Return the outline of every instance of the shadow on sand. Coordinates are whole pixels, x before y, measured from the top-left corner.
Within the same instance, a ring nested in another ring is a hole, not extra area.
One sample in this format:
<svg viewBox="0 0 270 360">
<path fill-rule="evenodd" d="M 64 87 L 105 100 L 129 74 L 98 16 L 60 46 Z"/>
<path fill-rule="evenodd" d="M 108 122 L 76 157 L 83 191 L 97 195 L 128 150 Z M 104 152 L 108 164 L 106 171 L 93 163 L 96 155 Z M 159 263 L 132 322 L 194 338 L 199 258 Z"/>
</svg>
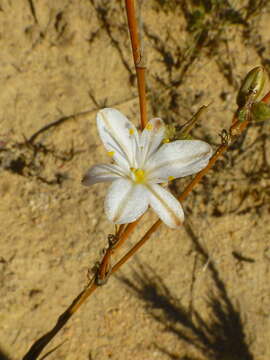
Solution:
<svg viewBox="0 0 270 360">
<path fill-rule="evenodd" d="M 252 360 L 253 358 L 246 340 L 244 330 L 244 326 L 239 309 L 233 304 L 229 297 L 224 283 L 219 275 L 218 270 L 211 261 L 208 265 L 208 270 L 213 281 L 213 288 L 210 290 L 206 300 L 209 311 L 209 315 L 206 321 L 196 309 L 188 309 L 183 306 L 179 300 L 175 299 L 169 288 L 165 285 L 161 277 L 156 274 L 154 270 L 147 265 L 139 264 L 139 270 L 134 272 L 133 280 L 120 276 L 120 280 L 132 290 L 135 295 L 146 303 L 146 307 L 152 317 L 164 325 L 165 329 L 173 333 L 182 341 L 195 347 L 199 353 L 200 357 L 210 360 Z M 200 244 L 197 237 L 190 226 L 186 224 L 186 230 L 192 241 L 196 250 L 203 258 L 205 262 L 210 261 L 207 253 Z M 190 357 L 188 353 L 184 356 L 180 356 L 170 351 L 163 347 L 156 345 L 158 349 L 172 359 L 185 360 L 197 360 L 197 358 Z"/>
<path fill-rule="evenodd" d="M 4 352 L 1 348 L 1 345 L 0 347 L 0 360 L 11 360 Z"/>
</svg>

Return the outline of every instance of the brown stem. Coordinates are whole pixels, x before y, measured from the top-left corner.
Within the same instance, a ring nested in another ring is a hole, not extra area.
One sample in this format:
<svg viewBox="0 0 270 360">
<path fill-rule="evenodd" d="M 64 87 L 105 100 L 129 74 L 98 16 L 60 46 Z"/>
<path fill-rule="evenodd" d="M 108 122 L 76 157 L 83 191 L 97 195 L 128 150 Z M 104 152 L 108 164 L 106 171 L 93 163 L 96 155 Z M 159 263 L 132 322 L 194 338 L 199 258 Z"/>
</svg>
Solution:
<svg viewBox="0 0 270 360">
<path fill-rule="evenodd" d="M 137 78 L 139 98 L 140 105 L 141 123 L 141 129 L 143 129 L 147 122 L 146 97 L 145 72 L 145 61 L 142 50 L 140 44 L 137 28 L 137 24 L 135 8 L 133 0 L 126 0 L 125 2 L 126 6 L 126 10 L 131 41 L 133 57 Z"/>
<path fill-rule="evenodd" d="M 140 220 L 140 217 L 139 219 L 132 223 L 127 224 L 125 228 L 125 225 L 121 225 L 116 235 L 116 237 L 117 241 L 108 248 L 101 261 L 97 276 L 100 283 L 105 282 L 107 277 L 110 275 L 111 260 L 112 256 L 116 254 L 117 251 L 123 244 L 131 234 L 132 232 L 135 228 Z"/>
<path fill-rule="evenodd" d="M 270 102 L 270 90 L 263 98 L 261 101 L 267 104 L 269 104 Z"/>
</svg>

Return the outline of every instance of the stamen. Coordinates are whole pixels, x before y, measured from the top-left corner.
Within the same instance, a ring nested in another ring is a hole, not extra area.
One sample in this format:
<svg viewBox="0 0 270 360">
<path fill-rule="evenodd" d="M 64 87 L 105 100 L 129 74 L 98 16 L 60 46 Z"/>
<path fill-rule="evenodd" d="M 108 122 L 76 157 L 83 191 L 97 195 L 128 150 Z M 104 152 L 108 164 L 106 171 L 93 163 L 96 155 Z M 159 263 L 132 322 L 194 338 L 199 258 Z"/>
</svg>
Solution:
<svg viewBox="0 0 270 360">
<path fill-rule="evenodd" d="M 153 125 L 150 123 L 148 123 L 145 128 L 147 128 L 145 129 L 149 131 L 153 130 Z"/>
<path fill-rule="evenodd" d="M 168 181 L 171 181 L 175 179 L 175 177 L 173 176 L 169 176 L 168 179 Z"/>
<path fill-rule="evenodd" d="M 137 169 L 136 169 L 134 173 L 135 175 L 135 182 L 137 183 L 141 183 L 145 182 L 145 171 L 139 168 Z"/>
<path fill-rule="evenodd" d="M 164 145 L 165 143 L 169 143 L 170 141 L 170 139 L 168 138 L 167 138 L 163 139 L 163 141 Z"/>
<path fill-rule="evenodd" d="M 139 168 L 130 167 L 130 171 L 133 173 L 135 178 L 134 177 L 134 182 L 137 183 L 144 183 L 146 182 L 146 178 L 145 171 Z"/>
<path fill-rule="evenodd" d="M 132 135 L 134 134 L 134 129 L 132 128 L 129 129 L 129 134 Z"/>
<path fill-rule="evenodd" d="M 115 153 L 115 151 L 109 151 L 107 154 L 111 157 L 113 157 Z"/>
</svg>

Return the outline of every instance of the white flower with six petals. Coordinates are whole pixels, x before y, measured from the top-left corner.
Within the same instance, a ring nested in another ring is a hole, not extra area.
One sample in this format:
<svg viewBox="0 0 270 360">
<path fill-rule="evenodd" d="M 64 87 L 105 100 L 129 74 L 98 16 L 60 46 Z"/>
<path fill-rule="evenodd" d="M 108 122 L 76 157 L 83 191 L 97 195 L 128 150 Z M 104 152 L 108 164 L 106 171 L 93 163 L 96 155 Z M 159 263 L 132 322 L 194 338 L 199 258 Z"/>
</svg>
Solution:
<svg viewBox="0 0 270 360">
<path fill-rule="evenodd" d="M 150 120 L 143 131 L 139 133 L 134 125 L 121 113 L 117 109 L 105 108 L 97 113 L 97 126 L 100 137 L 109 154 L 116 164 L 100 164 L 92 166 L 81 182 L 87 186 L 101 182 L 112 182 L 105 200 L 105 213 L 112 222 L 118 224 L 130 223 L 137 219 L 151 206 L 165 224 L 172 228 L 180 226 L 184 219 L 184 213 L 180 202 L 167 190 L 158 184 L 199 172 L 207 165 L 212 153 L 211 145 L 199 140 L 179 140 L 163 144 L 165 126 L 162 120 L 158 118 Z"/>
</svg>

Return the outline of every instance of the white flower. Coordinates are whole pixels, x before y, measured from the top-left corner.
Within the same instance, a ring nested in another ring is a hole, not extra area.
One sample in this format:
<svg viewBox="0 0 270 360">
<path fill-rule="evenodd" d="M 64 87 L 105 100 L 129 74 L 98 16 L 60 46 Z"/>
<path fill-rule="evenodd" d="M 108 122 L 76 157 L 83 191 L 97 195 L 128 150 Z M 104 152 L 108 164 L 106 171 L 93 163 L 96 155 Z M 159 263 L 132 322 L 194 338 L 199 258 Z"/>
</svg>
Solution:
<svg viewBox="0 0 270 360">
<path fill-rule="evenodd" d="M 144 130 L 140 134 L 134 125 L 121 113 L 115 109 L 105 108 L 97 113 L 97 125 L 100 137 L 109 154 L 116 164 L 99 164 L 92 167 L 83 178 L 82 183 L 88 186 L 100 182 L 112 182 L 105 200 L 105 213 L 112 222 L 118 224 L 130 223 L 139 218 L 147 209 L 149 205 L 169 227 L 174 228 L 180 226 L 184 218 L 183 210 L 178 200 L 168 191 L 158 184 L 165 183 L 176 178 L 187 176 L 198 172 L 206 166 L 212 154 L 212 148 L 206 143 L 199 140 L 179 140 L 165 144 L 161 143 L 164 137 L 165 125 L 161 119 L 156 118 L 149 121 Z"/>
</svg>

